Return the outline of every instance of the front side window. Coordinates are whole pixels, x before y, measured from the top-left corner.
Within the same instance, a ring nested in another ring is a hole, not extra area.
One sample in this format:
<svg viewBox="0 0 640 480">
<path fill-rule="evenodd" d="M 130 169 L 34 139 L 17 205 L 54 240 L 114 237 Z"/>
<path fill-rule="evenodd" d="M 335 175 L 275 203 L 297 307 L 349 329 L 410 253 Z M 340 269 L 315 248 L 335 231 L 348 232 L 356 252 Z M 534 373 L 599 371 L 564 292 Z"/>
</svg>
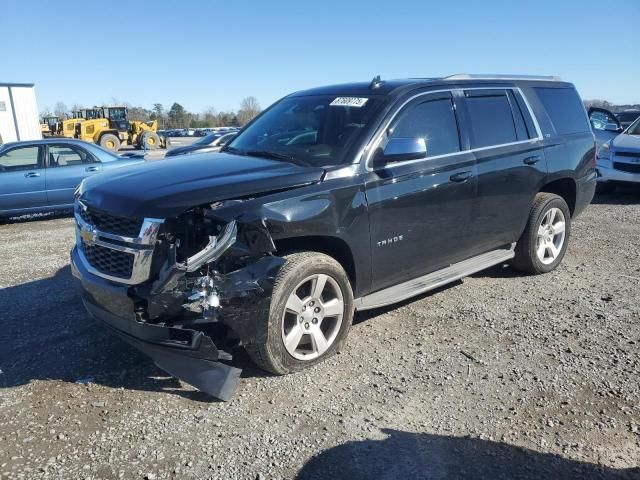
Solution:
<svg viewBox="0 0 640 480">
<path fill-rule="evenodd" d="M 80 165 L 94 162 L 94 159 L 88 153 L 81 149 L 76 147 L 64 145 L 52 145 L 48 147 L 49 167 L 59 167 Z"/>
<path fill-rule="evenodd" d="M 421 138 L 425 139 L 428 157 L 446 154 L 460 151 L 460 144 L 457 123 L 451 98 L 440 98 L 421 102 L 409 107 L 401 113 L 396 124 L 391 131 L 390 138 Z"/>
<path fill-rule="evenodd" d="M 343 164 L 353 159 L 348 157 L 348 152 L 371 121 L 381 102 L 377 97 L 366 97 L 323 95 L 313 96 L 289 97 L 280 101 L 257 118 L 225 147 L 225 151 L 241 154 L 259 156 L 301 163 L 312 166 L 326 166 Z"/>
<path fill-rule="evenodd" d="M 516 142 L 518 139 L 511 107 L 506 93 L 486 94 L 465 92 L 467 109 L 471 126 L 471 148 L 479 148 Z"/>
<path fill-rule="evenodd" d="M 0 154 L 0 172 L 7 172 L 25 170 L 30 170 L 42 167 L 40 156 L 41 147 L 37 146 L 30 146 L 28 147 L 22 147 L 14 148 Z"/>
</svg>

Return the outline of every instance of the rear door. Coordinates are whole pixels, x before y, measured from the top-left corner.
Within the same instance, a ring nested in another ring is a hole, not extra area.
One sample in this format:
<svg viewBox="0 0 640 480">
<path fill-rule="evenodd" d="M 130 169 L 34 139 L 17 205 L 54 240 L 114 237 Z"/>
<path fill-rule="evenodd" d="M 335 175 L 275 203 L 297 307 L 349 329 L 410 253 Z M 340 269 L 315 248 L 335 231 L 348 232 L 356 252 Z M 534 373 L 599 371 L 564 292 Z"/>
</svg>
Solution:
<svg viewBox="0 0 640 480">
<path fill-rule="evenodd" d="M 47 206 L 47 201 L 45 186 L 45 171 L 43 163 L 43 155 L 44 147 L 40 145 L 14 147 L 0 153 L 0 211 L 7 212 L 13 210 L 26 209 Z"/>
<path fill-rule="evenodd" d="M 465 123 L 478 171 L 478 198 L 473 207 L 470 233 L 474 240 L 474 253 L 479 254 L 517 241 L 526 223 L 535 194 L 546 178 L 547 169 L 539 131 L 523 97 L 518 89 L 505 88 L 501 89 L 472 89 L 464 91 Z"/>
<path fill-rule="evenodd" d="M 454 99 L 451 91 L 419 95 L 400 110 L 383 134 L 379 147 L 383 149 L 389 138 L 424 138 L 427 146 L 427 158 L 395 162 L 376 169 L 369 174 L 366 184 L 366 193 L 369 206 L 372 258 L 373 289 L 377 290 L 434 271 L 468 257 L 470 242 L 469 230 L 470 213 L 476 197 L 476 179 L 475 162 L 472 154 L 464 151 L 468 148 L 466 139 L 460 137 Z"/>
<path fill-rule="evenodd" d="M 51 206 L 68 205 L 73 203 L 73 195 L 76 188 L 85 177 L 95 174 L 102 170 L 102 165 L 94 156 L 85 149 L 75 144 L 67 144 L 62 142 L 49 144 L 47 150 L 46 184 L 48 203 Z"/>
</svg>

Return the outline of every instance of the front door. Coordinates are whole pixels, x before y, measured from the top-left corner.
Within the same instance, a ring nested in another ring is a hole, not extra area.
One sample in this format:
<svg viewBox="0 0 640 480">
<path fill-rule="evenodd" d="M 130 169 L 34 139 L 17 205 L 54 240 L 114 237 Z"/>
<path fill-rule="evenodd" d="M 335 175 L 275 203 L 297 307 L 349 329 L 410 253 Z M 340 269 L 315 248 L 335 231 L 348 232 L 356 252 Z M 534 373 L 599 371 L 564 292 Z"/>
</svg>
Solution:
<svg viewBox="0 0 640 480">
<path fill-rule="evenodd" d="M 470 243 L 468 232 L 471 211 L 476 195 L 476 169 L 473 154 L 466 151 L 468 141 L 460 137 L 454 98 L 450 92 L 419 95 L 397 114 L 384 134 L 380 146 L 382 150 L 389 138 L 423 138 L 427 147 L 427 158 L 417 160 L 397 161 L 372 170 L 366 184 L 366 193 L 369 206 L 372 259 L 373 290 L 378 290 L 436 270 L 466 258 Z"/>
<path fill-rule="evenodd" d="M 82 147 L 75 145 L 61 143 L 59 144 L 49 144 L 48 149 L 48 157 L 46 179 L 48 202 L 49 206 L 59 206 L 72 204 L 74 200 L 74 191 L 83 179 L 102 170 L 102 165 L 95 157 Z"/>
<path fill-rule="evenodd" d="M 43 163 L 43 153 L 44 147 L 35 145 L 10 148 L 0 154 L 0 211 L 7 213 L 14 210 L 28 209 L 46 206 L 47 200 L 45 186 L 45 171 Z"/>
</svg>

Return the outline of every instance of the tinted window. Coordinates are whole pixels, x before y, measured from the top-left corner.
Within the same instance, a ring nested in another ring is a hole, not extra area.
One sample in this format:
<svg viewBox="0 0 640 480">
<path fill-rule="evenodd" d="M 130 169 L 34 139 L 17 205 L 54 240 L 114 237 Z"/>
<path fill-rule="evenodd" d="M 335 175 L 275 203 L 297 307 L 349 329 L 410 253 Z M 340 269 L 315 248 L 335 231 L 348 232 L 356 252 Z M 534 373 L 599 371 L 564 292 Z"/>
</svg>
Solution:
<svg viewBox="0 0 640 480">
<path fill-rule="evenodd" d="M 6 152 L 0 154 L 0 172 L 6 171 L 29 170 L 36 168 L 40 168 L 40 161 L 39 156 L 40 147 L 36 146 L 31 146 L 25 147 L 14 148 Z"/>
<path fill-rule="evenodd" d="M 517 136 L 510 104 L 506 94 L 501 94 L 489 95 L 467 94 L 466 102 L 471 124 L 471 142 L 472 148 L 478 148 L 509 143 L 517 141 Z"/>
<path fill-rule="evenodd" d="M 391 138 L 424 138 L 427 146 L 427 156 L 434 156 L 460 151 L 460 145 L 457 124 L 451 98 L 427 101 L 414 105 L 400 115 L 399 121 L 394 127 L 391 134 Z"/>
<path fill-rule="evenodd" d="M 574 88 L 548 88 L 538 87 L 534 88 L 552 123 L 555 129 L 558 134 L 568 134 L 589 131 L 590 128 L 585 115 L 582 103 Z"/>
<path fill-rule="evenodd" d="M 640 116 L 640 112 L 624 112 L 617 114 L 619 121 L 624 122 L 632 122 L 637 118 Z"/>
</svg>

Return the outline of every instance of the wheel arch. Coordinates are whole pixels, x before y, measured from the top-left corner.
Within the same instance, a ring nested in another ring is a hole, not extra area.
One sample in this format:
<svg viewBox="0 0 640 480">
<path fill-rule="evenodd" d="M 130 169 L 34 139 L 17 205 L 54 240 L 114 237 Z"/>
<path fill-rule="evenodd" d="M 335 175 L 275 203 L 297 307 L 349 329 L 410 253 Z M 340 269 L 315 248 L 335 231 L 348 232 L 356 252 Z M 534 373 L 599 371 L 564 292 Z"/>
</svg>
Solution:
<svg viewBox="0 0 640 480">
<path fill-rule="evenodd" d="M 281 256 L 298 251 L 311 251 L 323 253 L 335 259 L 344 269 L 351 283 L 352 289 L 355 293 L 356 289 L 357 275 L 354 257 L 350 247 L 344 240 L 338 237 L 328 236 L 299 236 L 273 240 L 276 247 L 277 254 Z"/>
<path fill-rule="evenodd" d="M 564 199 L 568 206 L 572 217 L 573 217 L 576 206 L 577 188 L 575 180 L 571 178 L 560 178 L 547 183 L 540 188 L 539 192 L 543 192 L 555 194 Z"/>
</svg>

